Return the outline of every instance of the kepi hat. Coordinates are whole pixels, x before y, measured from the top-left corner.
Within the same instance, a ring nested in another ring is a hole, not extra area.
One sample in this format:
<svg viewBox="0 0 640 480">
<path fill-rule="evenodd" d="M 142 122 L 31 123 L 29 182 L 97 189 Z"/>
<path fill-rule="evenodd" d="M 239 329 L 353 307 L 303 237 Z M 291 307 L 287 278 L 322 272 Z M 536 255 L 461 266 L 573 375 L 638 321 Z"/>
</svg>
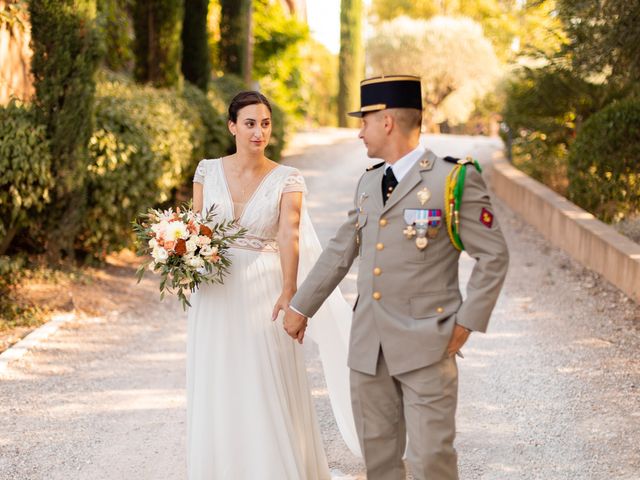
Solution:
<svg viewBox="0 0 640 480">
<path fill-rule="evenodd" d="M 422 110 L 421 82 L 419 77 L 408 75 L 394 75 L 390 76 L 375 77 L 363 80 L 360 84 L 361 104 L 360 110 L 348 113 L 349 116 L 360 117 L 367 113 L 382 110 L 389 108 L 408 108 Z"/>
</svg>

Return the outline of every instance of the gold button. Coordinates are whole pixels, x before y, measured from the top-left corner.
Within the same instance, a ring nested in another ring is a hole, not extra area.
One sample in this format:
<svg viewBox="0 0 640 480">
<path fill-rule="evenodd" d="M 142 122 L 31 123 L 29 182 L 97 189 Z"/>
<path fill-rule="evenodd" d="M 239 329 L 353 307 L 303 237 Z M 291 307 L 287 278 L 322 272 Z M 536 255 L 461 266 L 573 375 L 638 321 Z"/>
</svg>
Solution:
<svg viewBox="0 0 640 480">
<path fill-rule="evenodd" d="M 373 295 L 373 299 L 378 300 L 382 297 L 381 296 L 380 292 L 374 292 Z"/>
<path fill-rule="evenodd" d="M 384 218 L 380 219 L 379 224 L 379 225 L 383 227 L 387 225 L 387 219 Z"/>
<path fill-rule="evenodd" d="M 445 310 L 441 307 L 439 307 L 435 310 L 439 313 L 441 313 Z"/>
<path fill-rule="evenodd" d="M 373 271 L 374 275 L 378 276 L 381 275 L 382 271 L 379 267 L 375 267 Z"/>
<path fill-rule="evenodd" d="M 382 243 L 377 243 L 376 245 L 376 249 L 379 250 L 379 251 L 384 249 L 384 244 Z"/>
</svg>

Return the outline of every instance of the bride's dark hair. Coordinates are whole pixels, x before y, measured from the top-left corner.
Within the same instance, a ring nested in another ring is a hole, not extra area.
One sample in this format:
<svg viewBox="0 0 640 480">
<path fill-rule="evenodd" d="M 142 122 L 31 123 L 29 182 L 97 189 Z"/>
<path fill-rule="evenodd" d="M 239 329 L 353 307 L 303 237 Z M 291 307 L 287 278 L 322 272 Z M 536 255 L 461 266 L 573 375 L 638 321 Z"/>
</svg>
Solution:
<svg viewBox="0 0 640 480">
<path fill-rule="evenodd" d="M 244 91 L 237 94 L 232 100 L 228 109 L 228 119 L 234 123 L 237 123 L 237 116 L 239 111 L 246 106 L 257 104 L 264 104 L 268 109 L 271 114 L 272 112 L 272 108 L 267 98 L 259 92 L 255 91 Z"/>
</svg>

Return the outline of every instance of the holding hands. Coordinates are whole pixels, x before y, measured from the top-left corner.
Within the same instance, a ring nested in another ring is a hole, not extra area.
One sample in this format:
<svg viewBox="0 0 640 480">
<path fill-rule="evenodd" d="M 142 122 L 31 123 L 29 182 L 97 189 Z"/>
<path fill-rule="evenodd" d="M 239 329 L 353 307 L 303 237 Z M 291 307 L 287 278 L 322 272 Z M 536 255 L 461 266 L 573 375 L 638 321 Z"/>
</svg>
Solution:
<svg viewBox="0 0 640 480">
<path fill-rule="evenodd" d="M 289 307 L 285 311 L 284 324 L 284 328 L 287 333 L 295 340 L 302 344 L 307 324 L 308 318 L 294 311 Z"/>
<path fill-rule="evenodd" d="M 302 344 L 307 324 L 308 318 L 294 311 L 289 307 L 289 303 L 295 292 L 283 292 L 278 299 L 273 309 L 272 320 L 275 321 L 280 311 L 284 311 L 285 313 L 283 324 L 285 331 L 295 340 Z"/>
</svg>

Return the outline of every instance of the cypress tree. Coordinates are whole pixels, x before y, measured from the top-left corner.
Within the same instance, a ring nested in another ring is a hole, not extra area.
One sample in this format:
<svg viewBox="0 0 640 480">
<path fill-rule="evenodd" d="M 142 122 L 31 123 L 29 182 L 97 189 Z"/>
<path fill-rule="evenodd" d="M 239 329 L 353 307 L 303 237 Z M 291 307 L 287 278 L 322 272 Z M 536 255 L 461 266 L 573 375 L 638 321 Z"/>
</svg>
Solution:
<svg viewBox="0 0 640 480">
<path fill-rule="evenodd" d="M 220 0 L 221 9 L 220 24 L 220 40 L 219 49 L 221 66 L 224 72 L 234 74 L 244 79 L 246 58 L 250 33 L 249 28 L 248 15 L 251 4 L 251 0 Z"/>
<path fill-rule="evenodd" d="M 29 7 L 32 30 L 32 44 L 33 54 L 31 67 L 35 82 L 36 94 L 34 100 L 37 121 L 46 127 L 51 153 L 51 169 L 55 184 L 51 194 L 51 201 L 43 216 L 43 221 L 37 232 L 51 261 L 57 261 L 64 257 L 73 257 L 73 242 L 80 226 L 86 202 L 85 181 L 88 159 L 88 142 L 93 130 L 93 110 L 95 86 L 95 73 L 101 58 L 96 24 L 96 0 L 30 0 Z"/>
<path fill-rule="evenodd" d="M 134 8 L 135 51 L 136 63 L 134 74 L 137 80 L 143 83 L 150 83 L 157 87 L 165 87 L 178 86 L 181 81 L 181 58 L 182 52 L 181 35 L 184 12 L 183 2 L 179 0 L 136 0 Z"/>
<path fill-rule="evenodd" d="M 341 0 L 341 9 L 340 16 L 341 28 L 339 62 L 338 123 L 340 127 L 357 126 L 357 120 L 347 116 L 347 112 L 357 110 L 359 100 L 359 83 L 364 72 L 364 55 L 362 37 L 362 0 Z"/>
<path fill-rule="evenodd" d="M 182 33 L 182 45 L 183 49 L 182 62 L 182 73 L 186 79 L 206 92 L 211 70 L 208 44 L 207 17 L 209 4 L 209 0 L 186 0 Z"/>
</svg>

